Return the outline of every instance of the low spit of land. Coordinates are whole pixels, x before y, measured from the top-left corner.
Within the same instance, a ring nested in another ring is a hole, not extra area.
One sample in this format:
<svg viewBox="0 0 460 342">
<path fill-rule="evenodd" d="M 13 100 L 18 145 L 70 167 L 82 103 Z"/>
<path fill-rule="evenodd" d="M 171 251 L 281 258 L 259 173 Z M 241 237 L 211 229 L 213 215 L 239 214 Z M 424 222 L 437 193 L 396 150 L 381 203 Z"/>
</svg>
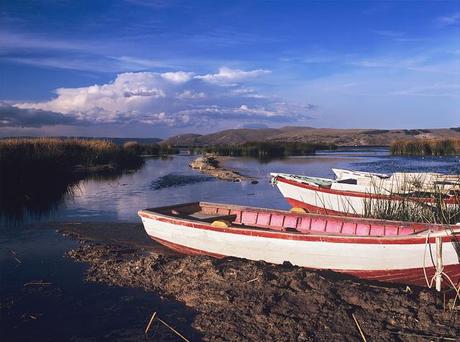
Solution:
<svg viewBox="0 0 460 342">
<path fill-rule="evenodd" d="M 224 158 L 210 155 L 205 156 L 201 156 L 196 159 L 189 164 L 189 166 L 198 171 L 207 175 L 223 180 L 239 182 L 243 180 L 247 180 L 251 178 L 243 175 L 242 175 L 236 171 L 227 169 L 222 166 L 223 159 Z"/>
<path fill-rule="evenodd" d="M 192 326 L 204 340 L 273 340 L 312 341 L 316 340 L 359 341 L 364 337 L 369 341 L 388 341 L 455 340 L 460 335 L 459 306 L 452 310 L 447 308 L 448 302 L 444 305 L 442 297 L 432 290 L 363 282 L 353 278 L 345 278 L 331 272 L 319 272 L 293 266 L 289 264 L 278 265 L 233 258 L 215 259 L 210 257 L 177 255 L 153 243 L 146 235 L 141 224 L 106 223 L 88 224 L 59 224 L 60 232 L 80 239 L 81 245 L 68 253 L 72 259 L 89 264 L 87 280 L 111 285 L 143 288 L 180 301 L 196 313 Z"/>
</svg>

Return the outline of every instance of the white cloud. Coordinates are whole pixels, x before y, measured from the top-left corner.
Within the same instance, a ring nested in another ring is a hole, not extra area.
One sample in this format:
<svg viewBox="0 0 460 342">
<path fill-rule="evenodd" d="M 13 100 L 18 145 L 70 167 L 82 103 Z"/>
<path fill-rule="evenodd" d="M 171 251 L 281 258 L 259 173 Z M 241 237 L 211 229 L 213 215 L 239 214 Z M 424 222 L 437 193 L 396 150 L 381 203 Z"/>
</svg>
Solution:
<svg viewBox="0 0 460 342">
<path fill-rule="evenodd" d="M 170 126 L 201 125 L 216 119 L 223 120 L 238 120 L 241 124 L 248 120 L 284 121 L 289 122 L 308 117 L 310 108 L 295 106 L 281 102 L 275 97 L 262 94 L 255 88 L 247 85 L 253 79 L 270 72 L 260 69 L 247 71 L 222 68 L 215 75 L 198 75 L 194 73 L 181 71 L 162 73 L 149 72 L 121 73 L 110 83 L 77 88 L 60 88 L 56 90 L 57 97 L 49 101 L 30 103 L 15 103 L 16 108 L 57 112 L 86 123 L 129 123 L 162 124 Z M 229 84 L 238 80 L 238 84 Z"/>
<path fill-rule="evenodd" d="M 168 72 L 161 74 L 161 77 L 169 81 L 176 83 L 183 83 L 187 82 L 192 78 L 193 74 L 194 73 L 188 72 L 179 71 L 177 72 Z"/>
<path fill-rule="evenodd" d="M 237 69 L 233 69 L 226 67 L 220 67 L 218 74 L 210 74 L 195 76 L 195 78 L 204 80 L 209 82 L 218 83 L 237 82 L 249 79 L 260 77 L 260 76 L 269 74 L 270 72 L 269 70 L 259 69 L 249 71 L 245 71 Z"/>
</svg>

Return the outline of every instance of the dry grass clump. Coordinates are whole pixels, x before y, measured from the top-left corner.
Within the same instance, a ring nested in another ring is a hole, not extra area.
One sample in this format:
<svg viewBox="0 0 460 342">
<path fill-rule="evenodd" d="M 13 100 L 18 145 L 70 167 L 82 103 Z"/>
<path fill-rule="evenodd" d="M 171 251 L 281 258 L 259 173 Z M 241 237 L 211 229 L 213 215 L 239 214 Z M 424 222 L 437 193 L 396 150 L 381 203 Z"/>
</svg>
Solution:
<svg viewBox="0 0 460 342">
<path fill-rule="evenodd" d="M 460 139 L 417 139 L 415 140 L 401 140 L 393 142 L 390 147 L 391 153 L 394 155 L 431 155 L 435 156 L 448 155 L 460 155 Z"/>
</svg>

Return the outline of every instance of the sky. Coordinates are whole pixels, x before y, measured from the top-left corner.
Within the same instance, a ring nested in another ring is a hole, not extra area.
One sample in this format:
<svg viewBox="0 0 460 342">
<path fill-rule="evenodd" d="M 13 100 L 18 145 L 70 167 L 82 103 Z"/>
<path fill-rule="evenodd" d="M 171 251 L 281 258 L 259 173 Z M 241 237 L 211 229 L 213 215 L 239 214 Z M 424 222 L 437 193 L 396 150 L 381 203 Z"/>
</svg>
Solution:
<svg viewBox="0 0 460 342">
<path fill-rule="evenodd" d="M 230 128 L 301 126 L 343 128 L 437 128 L 460 127 L 460 1 L 296 1 L 282 0 L 245 1 L 117 0 L 112 1 L 36 0 L 1 0 L 0 5 L 0 136 L 31 135 L 138 137 L 165 137 L 186 133 L 204 134 Z"/>
</svg>

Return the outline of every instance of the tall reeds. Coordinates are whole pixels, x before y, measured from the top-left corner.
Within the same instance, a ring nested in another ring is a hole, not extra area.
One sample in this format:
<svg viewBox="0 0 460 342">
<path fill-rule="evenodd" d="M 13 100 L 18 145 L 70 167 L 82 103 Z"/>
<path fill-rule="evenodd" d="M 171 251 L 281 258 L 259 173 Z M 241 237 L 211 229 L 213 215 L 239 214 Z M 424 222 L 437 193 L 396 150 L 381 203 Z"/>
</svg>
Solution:
<svg viewBox="0 0 460 342">
<path fill-rule="evenodd" d="M 42 165 L 59 168 L 70 167 L 77 165 L 92 166 L 107 164 L 115 164 L 119 167 L 130 167 L 143 161 L 134 153 L 109 141 L 101 140 L 67 139 L 45 138 L 38 138 L 36 139 L 10 139 L 0 140 L 0 168 L 14 168 L 18 169 L 27 165 L 34 167 L 38 167 Z"/>
<path fill-rule="evenodd" d="M 335 149 L 337 146 L 332 145 L 295 142 L 248 142 L 241 144 L 221 144 L 204 147 L 203 152 L 212 153 L 222 156 L 240 156 L 258 158 L 262 159 L 267 158 L 274 158 L 288 156 L 293 156 L 312 155 L 319 149 Z"/>
<path fill-rule="evenodd" d="M 370 192 L 388 195 L 393 200 L 389 200 L 386 196 L 377 198 L 370 196 L 364 200 L 364 216 L 372 218 L 391 220 L 417 222 L 439 224 L 455 224 L 460 222 L 460 193 L 459 191 L 460 183 L 446 186 L 442 181 L 426 182 L 422 175 L 404 177 L 395 183 L 389 185 L 379 181 L 372 184 L 373 190 Z"/>
<path fill-rule="evenodd" d="M 138 155 L 149 156 L 162 156 L 174 154 L 178 154 L 180 150 L 168 144 L 154 144 L 156 143 L 148 144 L 141 144 L 136 141 L 129 141 L 123 144 L 123 148 L 128 151 L 130 151 Z"/>
<path fill-rule="evenodd" d="M 401 140 L 393 142 L 390 146 L 390 150 L 393 155 L 430 155 L 435 156 L 456 155 L 460 155 L 460 139 L 416 139 L 414 140 Z"/>
<path fill-rule="evenodd" d="M 0 140 L 0 220 L 4 215 L 9 219 L 20 220 L 25 211 L 30 212 L 37 216 L 46 213 L 60 202 L 65 195 L 73 191 L 73 186 L 86 176 L 95 172 L 103 172 L 112 175 L 119 173 L 126 169 L 135 169 L 142 165 L 143 159 L 131 151 L 109 141 L 101 140 L 38 138 L 36 139 L 8 139 Z"/>
</svg>

